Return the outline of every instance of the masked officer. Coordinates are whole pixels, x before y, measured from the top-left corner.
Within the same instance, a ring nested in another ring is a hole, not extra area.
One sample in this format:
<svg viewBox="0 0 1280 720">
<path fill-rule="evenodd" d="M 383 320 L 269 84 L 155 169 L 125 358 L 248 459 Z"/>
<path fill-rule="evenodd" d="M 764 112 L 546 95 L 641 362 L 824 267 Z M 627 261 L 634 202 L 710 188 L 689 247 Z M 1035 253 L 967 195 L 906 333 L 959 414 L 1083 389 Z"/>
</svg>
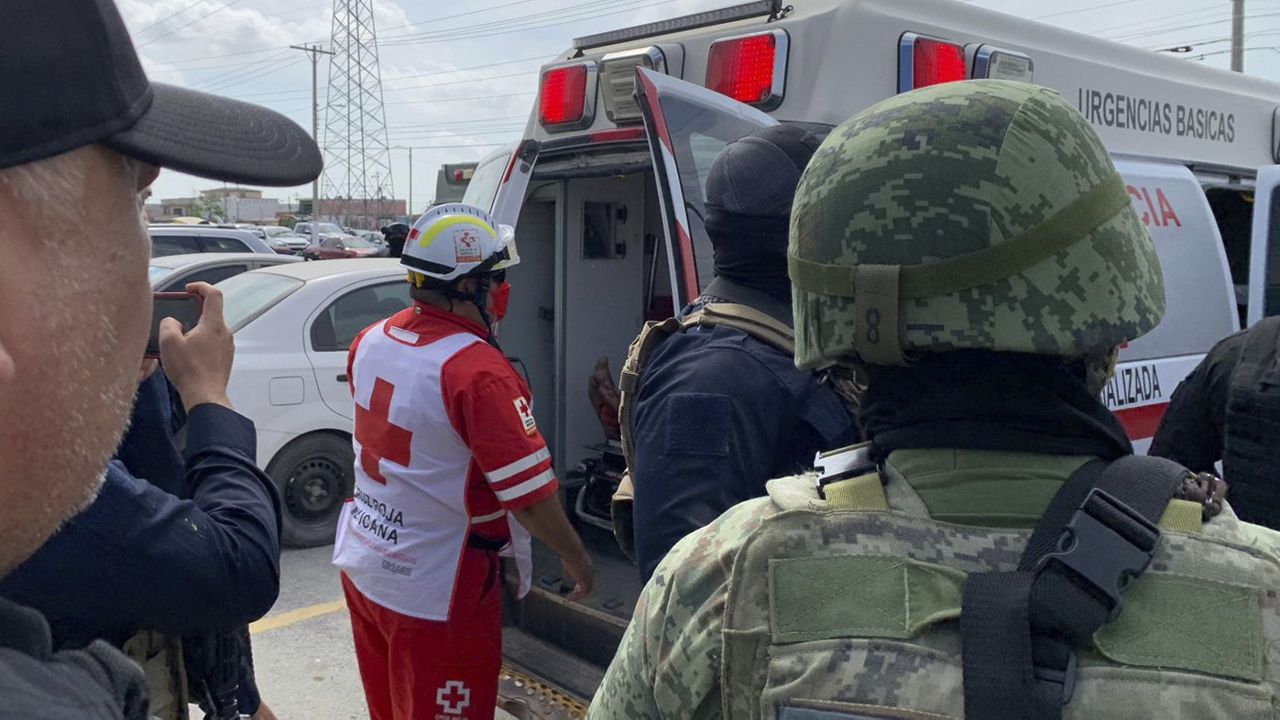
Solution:
<svg viewBox="0 0 1280 720">
<path fill-rule="evenodd" d="M 1276 475 L 1280 464 L 1280 368 L 1277 364 L 1280 346 L 1280 317 L 1270 317 L 1218 343 L 1190 375 L 1177 387 L 1152 443 L 1150 454 L 1175 460 L 1196 471 L 1213 472 L 1215 463 L 1222 461 L 1223 476 L 1231 488 L 1232 506 L 1243 520 L 1280 530 L 1280 482 Z"/>
<path fill-rule="evenodd" d="M 677 320 L 682 331 L 664 339 L 633 344 L 634 351 L 644 347 L 644 359 L 633 353 L 624 374 L 636 377 L 635 409 L 622 414 L 630 477 L 634 487 L 634 556 L 645 580 L 676 542 L 740 501 L 762 496 L 767 479 L 809 469 L 817 452 L 855 441 L 853 420 L 835 389 L 822 375 L 794 367 L 791 330 L 791 291 L 786 258 L 788 220 L 797 182 L 819 142 L 815 136 L 795 126 L 778 125 L 727 145 L 711 166 L 706 185 L 706 229 L 713 246 L 715 279 Z M 751 313 L 740 326 L 719 320 L 736 313 Z M 625 522 L 618 527 L 619 534 L 626 534 Z"/>
<path fill-rule="evenodd" d="M 504 280 L 506 268 L 517 263 L 509 228 L 497 226 L 486 212 L 464 204 L 436 206 L 416 221 L 401 259 L 412 284 L 413 306 L 359 333 L 349 353 L 348 372 L 356 406 L 354 499 L 338 525 L 333 561 L 342 571 L 360 671 L 372 720 L 416 720 L 420 718 L 490 719 L 494 716 L 501 658 L 501 604 L 498 553 L 511 551 L 521 569 L 523 591 L 528 591 L 529 532 L 562 556 L 566 575 L 577 584 L 571 598 L 581 598 L 591 589 L 593 564 L 563 511 L 549 452 L 534 420 L 528 387 L 493 342 L 490 327 L 504 316 L 510 287 Z"/>
<path fill-rule="evenodd" d="M 389 257 L 398 258 L 402 256 L 404 245 L 410 229 L 406 223 L 397 222 L 381 228 L 381 232 L 387 245 Z"/>
<path fill-rule="evenodd" d="M 801 180 L 792 214 L 790 264 L 795 290 L 796 359 L 801 368 L 837 363 L 867 381 L 859 416 L 871 443 L 824 455 L 818 474 L 771 481 L 768 498 L 742 503 L 674 547 L 650 581 L 588 716 L 594 718 L 769 718 L 819 720 L 866 718 L 1189 718 L 1267 716 L 1280 689 L 1279 537 L 1196 494 L 1204 482 L 1168 460 L 1134 456 L 1121 426 L 1097 399 L 1120 345 L 1152 329 L 1164 313 L 1163 279 L 1154 249 L 1096 132 L 1052 89 L 1003 81 L 974 81 L 928 87 L 881 102 L 840 126 L 825 140 Z"/>
</svg>

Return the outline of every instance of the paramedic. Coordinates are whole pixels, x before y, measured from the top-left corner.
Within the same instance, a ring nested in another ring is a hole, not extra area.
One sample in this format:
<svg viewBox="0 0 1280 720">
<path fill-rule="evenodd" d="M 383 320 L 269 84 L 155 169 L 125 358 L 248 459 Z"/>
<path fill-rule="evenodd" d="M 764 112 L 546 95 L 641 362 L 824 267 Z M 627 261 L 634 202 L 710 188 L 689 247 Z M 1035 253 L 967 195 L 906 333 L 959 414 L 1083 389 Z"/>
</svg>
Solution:
<svg viewBox="0 0 1280 720">
<path fill-rule="evenodd" d="M 988 719 L 1069 717 L 1198 718 L 1269 713 L 1278 681 L 1256 674 L 1280 659 L 1280 627 L 1264 621 L 1278 607 L 1280 533 L 1238 522 L 1203 491 L 1214 484 L 1165 459 L 1135 455 L 1120 423 L 1098 399 L 1121 345 L 1155 328 L 1165 311 L 1164 279 L 1154 247 L 1097 132 L 1057 92 L 1027 83 L 978 80 L 930 86 L 881 101 L 835 129 L 815 154 L 796 191 L 790 243 L 798 366 L 837 364 L 866 374 L 859 416 L 870 442 L 822 458 L 823 473 L 770 481 L 767 497 L 740 504 L 675 546 L 648 583 L 587 717 L 594 720 L 908 717 Z"/>
<path fill-rule="evenodd" d="M 725 327 L 695 327 L 662 341 L 644 363 L 634 413 L 634 551 L 642 576 L 647 579 L 668 550 L 686 534 L 705 525 L 737 502 L 763 495 L 765 480 L 809 468 L 817 452 L 846 445 L 856 437 L 853 421 L 836 391 L 821 375 L 796 368 L 791 353 L 741 331 Z M 796 183 L 819 142 L 816 137 L 794 126 L 779 125 L 729 144 L 712 163 L 706 186 L 706 229 L 713 245 L 715 277 L 701 296 L 682 312 L 686 316 L 713 302 L 745 305 L 789 326 L 791 322 L 791 288 L 786 265 L 787 230 Z"/>
<path fill-rule="evenodd" d="M 534 419 L 529 389 L 491 339 L 491 326 L 504 316 L 510 291 L 504 270 L 516 262 L 510 228 L 497 226 L 484 211 L 458 203 L 435 207 L 415 221 L 400 261 L 411 283 L 413 306 L 360 332 L 350 350 L 347 369 L 356 406 L 354 498 L 339 521 L 334 554 L 350 610 L 359 668 L 372 720 L 411 720 L 441 717 L 469 720 L 494 718 L 501 654 L 500 553 L 514 556 L 521 575 L 521 593 L 528 591 L 529 531 L 561 556 L 566 574 L 576 584 L 570 597 L 577 600 L 591 591 L 593 565 L 562 509 L 550 454 Z"/>
<path fill-rule="evenodd" d="M 110 0 L 4 3 L 4 61 L 0 63 L 0 101 L 6 116 L 0 128 L 0 327 L 0 577 L 6 576 L 41 547 L 66 519 L 89 504 L 101 489 L 103 474 L 125 428 L 150 325 L 151 301 L 147 275 L 149 244 L 138 203 L 139 192 L 153 182 L 162 166 L 233 183 L 292 186 L 310 182 L 321 170 L 323 160 L 313 140 L 292 121 L 267 109 L 148 81 L 115 4 Z M 39 612 L 0 598 L 0 718 L 149 718 L 149 700 L 142 671 L 115 648 L 97 639 L 82 650 L 53 651 L 47 619 Z M 172 319 L 164 325 L 170 377 L 189 404 L 190 422 L 227 413 L 207 335 L 199 326 L 185 337 Z"/>
<path fill-rule="evenodd" d="M 1219 342 L 1175 391 L 1150 448 L 1150 454 L 1172 459 L 1195 471 L 1213 473 L 1215 462 L 1222 461 L 1222 477 L 1230 486 L 1231 506 L 1242 520 L 1280 530 L 1280 416 L 1280 354 L 1280 317 L 1270 317 Z"/>
</svg>

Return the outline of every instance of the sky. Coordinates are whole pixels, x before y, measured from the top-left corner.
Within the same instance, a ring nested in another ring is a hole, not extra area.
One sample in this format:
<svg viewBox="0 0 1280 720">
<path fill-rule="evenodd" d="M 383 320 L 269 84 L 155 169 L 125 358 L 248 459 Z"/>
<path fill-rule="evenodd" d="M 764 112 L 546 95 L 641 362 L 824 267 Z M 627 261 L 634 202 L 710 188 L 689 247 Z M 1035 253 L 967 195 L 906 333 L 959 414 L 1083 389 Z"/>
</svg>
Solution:
<svg viewBox="0 0 1280 720">
<path fill-rule="evenodd" d="M 575 37 L 734 4 L 734 0 L 373 0 L 392 168 L 391 189 L 399 199 L 407 196 L 412 170 L 412 208 L 419 213 L 434 196 L 435 176 L 441 164 L 477 160 L 520 137 L 535 102 L 539 66 L 569 47 Z M 149 78 L 268 106 L 311 128 L 311 63 L 307 55 L 288 46 L 329 41 L 334 0 L 117 0 Z M 1154 50 L 1190 44 L 1185 60 L 1228 68 L 1231 0 L 964 0 L 975 5 Z M 1246 72 L 1280 82 L 1280 0 L 1246 0 Z M 165 170 L 153 188 L 155 198 L 184 197 L 223 184 Z M 289 201 L 312 196 L 310 187 L 263 189 L 266 196 Z M 322 55 L 319 67 L 322 134 L 329 72 L 328 58 Z M 413 147 L 411 171 L 407 147 Z"/>
</svg>

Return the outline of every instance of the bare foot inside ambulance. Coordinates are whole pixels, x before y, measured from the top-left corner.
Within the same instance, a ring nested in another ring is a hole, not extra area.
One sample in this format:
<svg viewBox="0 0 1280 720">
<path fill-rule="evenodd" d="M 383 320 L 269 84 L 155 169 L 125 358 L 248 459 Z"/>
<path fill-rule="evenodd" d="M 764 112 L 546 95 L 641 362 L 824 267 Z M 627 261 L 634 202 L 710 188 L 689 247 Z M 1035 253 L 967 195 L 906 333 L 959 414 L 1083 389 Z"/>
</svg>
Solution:
<svg viewBox="0 0 1280 720">
<path fill-rule="evenodd" d="M 516 519 L 530 534 L 548 546 L 560 556 L 565 573 L 575 584 L 568 597 L 572 600 L 582 599 L 592 591 L 594 573 L 592 561 L 564 512 L 559 496 L 554 494 L 525 508 L 512 511 Z"/>
<path fill-rule="evenodd" d="M 172 318 L 165 318 L 160 325 L 160 349 L 161 363 L 169 379 L 181 397 L 187 411 L 201 404 L 215 404 L 231 408 L 227 387 L 234 358 L 234 339 L 224 320 L 222 292 L 209 284 L 201 282 L 187 285 L 186 291 L 200 296 L 203 303 L 199 321 L 193 329 L 184 334 L 180 323 Z"/>
</svg>

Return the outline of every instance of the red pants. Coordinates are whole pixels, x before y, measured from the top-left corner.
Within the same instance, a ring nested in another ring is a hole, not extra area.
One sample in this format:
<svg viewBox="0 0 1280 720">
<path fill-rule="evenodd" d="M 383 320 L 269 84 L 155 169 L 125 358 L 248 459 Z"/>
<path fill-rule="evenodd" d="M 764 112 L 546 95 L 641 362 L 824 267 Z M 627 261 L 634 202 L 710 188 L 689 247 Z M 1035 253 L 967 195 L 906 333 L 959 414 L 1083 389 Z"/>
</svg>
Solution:
<svg viewBox="0 0 1280 720">
<path fill-rule="evenodd" d="M 447 623 L 409 617 L 383 607 L 363 595 L 343 573 L 342 582 L 351 619 L 356 653 L 371 720 L 490 720 L 494 719 L 501 660 L 501 600 L 497 554 L 466 547 Z"/>
</svg>

